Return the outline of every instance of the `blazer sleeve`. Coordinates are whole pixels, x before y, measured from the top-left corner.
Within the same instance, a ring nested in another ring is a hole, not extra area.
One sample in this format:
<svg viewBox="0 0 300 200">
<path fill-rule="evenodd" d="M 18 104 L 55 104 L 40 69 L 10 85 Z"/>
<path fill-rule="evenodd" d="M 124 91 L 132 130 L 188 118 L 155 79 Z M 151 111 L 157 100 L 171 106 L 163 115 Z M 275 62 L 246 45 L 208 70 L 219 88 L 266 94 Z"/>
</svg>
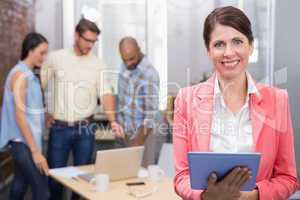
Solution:
<svg viewBox="0 0 300 200">
<path fill-rule="evenodd" d="M 186 96 L 184 91 L 180 90 L 176 98 L 175 103 L 174 113 L 173 128 L 173 156 L 175 168 L 174 187 L 175 191 L 179 196 L 185 200 L 200 200 L 202 191 L 198 190 L 192 190 L 190 184 L 189 169 L 187 157 L 188 150 L 188 146 L 191 145 L 191 141 L 189 140 L 188 133 L 188 128 L 189 126 L 187 120 L 187 103 L 185 102 Z"/>
<path fill-rule="evenodd" d="M 274 165 L 273 170 L 273 175 L 271 179 L 261 181 L 256 184 L 258 188 L 259 192 L 259 199 L 264 200 L 280 200 L 287 199 L 296 191 L 299 186 L 297 175 L 295 156 L 294 145 L 294 141 L 292 123 L 290 109 L 287 92 L 281 90 L 279 96 L 277 93 L 276 100 L 276 112 L 278 113 L 277 120 L 276 134 L 278 134 L 278 147 L 277 154 Z"/>
</svg>

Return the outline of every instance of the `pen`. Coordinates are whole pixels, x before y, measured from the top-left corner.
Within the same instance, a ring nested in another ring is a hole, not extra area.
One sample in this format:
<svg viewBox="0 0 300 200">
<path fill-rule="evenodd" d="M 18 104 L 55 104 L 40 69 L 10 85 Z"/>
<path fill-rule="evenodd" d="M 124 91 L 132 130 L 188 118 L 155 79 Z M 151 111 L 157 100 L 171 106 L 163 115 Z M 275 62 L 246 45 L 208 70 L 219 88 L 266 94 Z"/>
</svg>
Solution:
<svg viewBox="0 0 300 200">
<path fill-rule="evenodd" d="M 78 181 L 80 180 L 76 177 L 72 177 L 71 179 L 77 181 Z"/>
<path fill-rule="evenodd" d="M 143 185 L 145 185 L 145 182 L 127 182 L 126 185 L 129 186 Z"/>
</svg>

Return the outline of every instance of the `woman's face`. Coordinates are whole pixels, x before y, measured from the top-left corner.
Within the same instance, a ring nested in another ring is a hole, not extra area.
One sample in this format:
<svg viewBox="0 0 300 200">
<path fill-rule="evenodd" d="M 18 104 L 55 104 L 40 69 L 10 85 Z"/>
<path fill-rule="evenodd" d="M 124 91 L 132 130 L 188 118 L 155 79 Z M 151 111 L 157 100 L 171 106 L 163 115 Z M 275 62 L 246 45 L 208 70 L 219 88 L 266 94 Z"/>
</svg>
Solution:
<svg viewBox="0 0 300 200">
<path fill-rule="evenodd" d="M 223 25 L 217 24 L 211 34 L 209 43 L 208 54 L 213 63 L 214 66 L 219 76 L 225 80 L 231 80 L 236 78 L 241 75 L 244 75 L 245 70 L 248 63 L 249 56 L 250 56 L 253 50 L 253 46 L 249 43 L 248 39 L 244 34 L 229 26 L 225 26 Z"/>
<path fill-rule="evenodd" d="M 46 58 L 48 51 L 48 44 L 44 42 L 44 43 L 39 44 L 36 48 L 31 51 L 29 55 L 31 56 L 34 66 L 41 67 L 42 65 L 42 64 Z"/>
</svg>

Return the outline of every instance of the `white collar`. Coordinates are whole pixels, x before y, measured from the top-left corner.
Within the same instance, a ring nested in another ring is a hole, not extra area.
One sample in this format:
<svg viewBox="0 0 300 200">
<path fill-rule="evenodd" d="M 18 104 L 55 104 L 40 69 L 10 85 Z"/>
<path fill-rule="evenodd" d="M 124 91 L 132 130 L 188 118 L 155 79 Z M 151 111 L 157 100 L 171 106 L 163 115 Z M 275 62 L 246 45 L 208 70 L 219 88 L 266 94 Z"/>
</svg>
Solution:
<svg viewBox="0 0 300 200">
<path fill-rule="evenodd" d="M 254 94 L 259 95 L 259 93 L 254 81 L 252 77 L 248 71 L 246 71 L 247 83 L 248 88 L 247 89 L 247 99 L 249 95 L 250 94 Z M 214 97 L 220 96 L 222 94 L 221 91 L 219 84 L 217 72 L 216 75 L 214 89 Z"/>
</svg>

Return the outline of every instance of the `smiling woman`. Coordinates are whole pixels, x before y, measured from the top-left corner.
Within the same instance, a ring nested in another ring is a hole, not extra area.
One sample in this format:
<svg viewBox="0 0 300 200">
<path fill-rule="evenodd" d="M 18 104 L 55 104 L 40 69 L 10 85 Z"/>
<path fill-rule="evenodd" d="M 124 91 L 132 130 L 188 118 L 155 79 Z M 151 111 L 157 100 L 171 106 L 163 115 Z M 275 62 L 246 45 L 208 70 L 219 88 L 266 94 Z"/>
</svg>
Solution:
<svg viewBox="0 0 300 200">
<path fill-rule="evenodd" d="M 221 79 L 226 79 L 237 78 L 238 74 L 245 78 L 245 73 L 243 73 L 248 63 L 249 56 L 252 54 L 253 48 L 253 36 L 251 28 L 251 23 L 245 14 L 238 9 L 231 9 L 231 6 L 226 9 L 217 9 L 212 12 L 207 18 L 204 24 L 204 30 L 203 35 L 208 54 Z M 230 9 L 230 15 L 227 15 Z"/>
<path fill-rule="evenodd" d="M 235 29 L 228 26 L 217 24 L 214 30 L 211 34 L 211 40 L 208 47 L 207 51 L 210 58 L 218 74 L 221 79 L 227 79 L 227 80 L 245 77 L 245 69 L 247 65 L 249 57 L 253 51 L 253 47 L 247 37 L 240 32 Z"/>
<path fill-rule="evenodd" d="M 215 73 L 206 82 L 180 90 L 175 102 L 175 106 L 173 127 L 174 159 L 176 174 L 174 179 L 175 191 L 184 199 L 198 199 L 211 200 L 232 199 L 269 200 L 288 199 L 296 190 L 298 186 L 295 158 L 293 132 L 287 92 L 280 89 L 257 83 L 253 79 L 247 71 L 248 60 L 253 50 L 253 38 L 250 21 L 242 11 L 234 7 L 229 6 L 215 9 L 208 16 L 205 21 L 203 35 L 208 55 L 215 69 Z M 235 167 L 223 180 L 218 180 L 217 175 L 213 173 L 208 180 L 208 188 L 203 191 L 192 190 L 189 181 L 189 167 L 187 159 L 187 153 L 193 151 L 229 152 L 233 153 L 244 152 L 261 152 L 260 164 L 256 179 L 256 187 L 250 192 L 241 192 L 241 187 L 252 177 L 252 172 L 245 167 Z"/>
</svg>

